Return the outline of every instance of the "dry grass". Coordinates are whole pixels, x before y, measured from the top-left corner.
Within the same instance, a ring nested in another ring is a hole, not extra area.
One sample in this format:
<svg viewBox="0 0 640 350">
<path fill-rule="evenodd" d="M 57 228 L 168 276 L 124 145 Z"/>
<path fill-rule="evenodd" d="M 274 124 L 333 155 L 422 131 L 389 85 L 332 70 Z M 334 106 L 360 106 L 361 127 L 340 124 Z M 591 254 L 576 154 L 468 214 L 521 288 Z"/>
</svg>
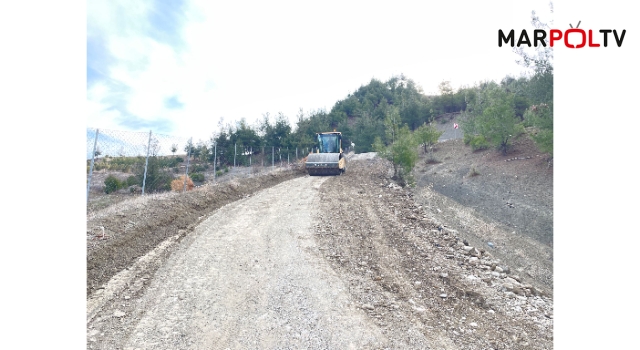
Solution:
<svg viewBox="0 0 640 350">
<path fill-rule="evenodd" d="M 185 180 L 185 175 L 183 175 L 176 179 L 171 182 L 171 186 L 172 190 L 176 192 L 180 192 L 184 190 Z M 186 187 L 187 191 L 191 190 L 194 188 L 194 184 L 192 180 L 187 175 Z"/>
</svg>

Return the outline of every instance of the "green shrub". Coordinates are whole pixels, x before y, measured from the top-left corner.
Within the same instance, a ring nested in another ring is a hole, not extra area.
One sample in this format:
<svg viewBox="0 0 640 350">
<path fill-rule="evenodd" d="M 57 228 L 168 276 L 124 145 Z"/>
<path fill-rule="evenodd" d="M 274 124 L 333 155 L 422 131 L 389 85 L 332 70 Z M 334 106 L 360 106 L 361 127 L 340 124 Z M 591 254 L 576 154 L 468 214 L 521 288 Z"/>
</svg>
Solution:
<svg viewBox="0 0 640 350">
<path fill-rule="evenodd" d="M 197 173 L 204 172 L 208 167 L 209 166 L 205 164 L 205 165 L 198 164 L 193 166 L 192 172 Z"/>
<path fill-rule="evenodd" d="M 229 168 L 225 166 L 224 169 L 224 173 L 227 173 L 229 170 Z"/>
<path fill-rule="evenodd" d="M 110 158 L 108 162 L 105 166 L 107 169 L 111 170 L 124 172 L 128 172 L 132 170 L 136 164 L 144 164 L 144 157 L 113 157 L 115 158 Z"/>
<path fill-rule="evenodd" d="M 112 175 L 110 175 L 105 179 L 104 183 L 105 185 L 104 192 L 108 194 L 114 192 L 123 187 L 122 184 L 118 178 Z"/>
<path fill-rule="evenodd" d="M 191 181 L 200 182 L 204 182 L 204 174 L 202 173 L 193 173 L 189 175 L 191 176 L 189 177 L 193 180 Z"/>
<path fill-rule="evenodd" d="M 167 157 L 157 157 L 158 166 L 162 168 L 171 168 L 176 167 L 179 163 L 179 162 L 177 158 Z"/>
<path fill-rule="evenodd" d="M 129 186 L 138 185 L 140 182 L 136 176 L 132 175 L 126 179 L 126 185 Z"/>
<path fill-rule="evenodd" d="M 465 133 L 463 139 L 465 145 L 469 145 L 472 140 L 473 140 L 474 136 L 475 135 Z"/>
<path fill-rule="evenodd" d="M 516 137 L 525 134 L 525 128 L 523 123 L 518 123 L 520 124 L 516 124 L 514 128 L 514 133 L 515 131 L 514 137 Z"/>
<path fill-rule="evenodd" d="M 381 157 L 391 161 L 394 169 L 394 175 L 392 179 L 396 180 L 402 186 L 415 184 L 415 179 L 412 177 L 411 172 L 415 165 L 419 157 L 417 148 L 418 142 L 415 136 L 406 125 L 397 129 L 397 133 L 395 137 L 395 142 L 388 145 L 384 144 L 379 136 L 376 136 L 372 145 L 377 154 Z"/>
<path fill-rule="evenodd" d="M 474 151 L 487 149 L 490 147 L 490 143 L 486 140 L 484 136 L 480 135 L 476 135 L 478 136 L 474 136 L 470 142 L 470 145 Z"/>
<path fill-rule="evenodd" d="M 181 157 L 176 157 L 175 159 L 177 163 L 183 163 L 184 161 L 185 160 Z"/>
<path fill-rule="evenodd" d="M 148 165 L 146 173 L 145 189 L 145 193 L 159 192 L 171 190 L 171 186 L 170 184 L 174 177 L 168 172 L 161 169 L 159 158 L 151 156 L 148 160 Z M 139 180 L 138 184 L 142 186 L 142 180 L 145 174 L 144 163 L 140 163 L 135 170 L 135 175 Z"/>
<path fill-rule="evenodd" d="M 223 175 L 223 171 L 219 170 L 216 171 L 216 176 L 219 177 Z"/>
</svg>

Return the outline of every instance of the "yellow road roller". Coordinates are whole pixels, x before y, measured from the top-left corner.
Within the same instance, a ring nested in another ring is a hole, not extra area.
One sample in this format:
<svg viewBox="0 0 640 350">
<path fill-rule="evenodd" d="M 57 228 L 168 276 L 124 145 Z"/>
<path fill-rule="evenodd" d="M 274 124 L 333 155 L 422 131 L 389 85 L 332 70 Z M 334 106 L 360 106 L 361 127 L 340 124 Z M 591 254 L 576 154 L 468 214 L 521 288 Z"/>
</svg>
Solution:
<svg viewBox="0 0 640 350">
<path fill-rule="evenodd" d="M 317 147 L 316 152 L 313 152 L 308 155 L 305 163 L 305 167 L 310 176 L 327 175 L 340 175 L 346 173 L 346 159 L 342 147 L 342 137 L 341 132 L 332 132 L 316 133 L 317 139 Z"/>
</svg>

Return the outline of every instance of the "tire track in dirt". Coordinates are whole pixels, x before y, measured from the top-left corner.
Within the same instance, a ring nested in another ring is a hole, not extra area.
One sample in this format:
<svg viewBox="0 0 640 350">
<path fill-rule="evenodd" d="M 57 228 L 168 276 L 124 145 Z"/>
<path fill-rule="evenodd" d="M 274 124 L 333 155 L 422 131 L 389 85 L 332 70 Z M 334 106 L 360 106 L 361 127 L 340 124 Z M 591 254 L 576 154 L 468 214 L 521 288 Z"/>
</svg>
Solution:
<svg viewBox="0 0 640 350">
<path fill-rule="evenodd" d="M 381 332 L 352 301 L 348 292 L 348 287 L 319 254 L 312 233 L 312 214 L 318 206 L 318 187 L 330 178 L 309 176 L 294 179 L 257 193 L 252 197 L 232 203 L 216 211 L 183 240 L 180 245 L 157 271 L 130 314 L 119 316 L 119 324 L 107 315 L 102 315 L 89 325 L 96 338 L 102 332 L 106 335 L 88 343 L 89 348 L 142 348 L 146 349 L 241 348 L 329 348 L 352 349 L 382 348 L 386 342 Z M 116 332 L 108 327 L 122 328 Z"/>
<path fill-rule="evenodd" d="M 382 330 L 393 348 L 484 349 L 549 349 L 552 345 L 552 300 L 540 290 L 523 282 L 519 276 L 507 273 L 509 268 L 480 246 L 468 246 L 455 231 L 429 217 L 427 210 L 414 200 L 412 190 L 400 188 L 391 181 L 390 163 L 373 158 L 350 162 L 350 175 L 325 182 L 321 188 L 321 194 L 334 200 L 321 203 L 322 212 L 332 211 L 332 215 L 318 214 L 320 223 L 316 227 L 318 244 L 333 267 L 350 286 L 349 290 L 352 296 Z"/>
</svg>

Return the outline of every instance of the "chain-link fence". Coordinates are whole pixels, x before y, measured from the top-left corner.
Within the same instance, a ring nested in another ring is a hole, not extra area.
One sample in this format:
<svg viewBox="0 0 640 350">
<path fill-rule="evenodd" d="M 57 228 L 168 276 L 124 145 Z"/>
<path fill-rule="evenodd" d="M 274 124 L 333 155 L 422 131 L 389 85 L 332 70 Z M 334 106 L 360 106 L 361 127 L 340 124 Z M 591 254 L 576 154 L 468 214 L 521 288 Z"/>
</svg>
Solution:
<svg viewBox="0 0 640 350">
<path fill-rule="evenodd" d="M 91 194 L 109 194 L 115 192 L 125 192 L 142 195 L 167 191 L 185 191 L 195 185 L 214 180 L 231 172 L 256 172 L 299 164 L 300 160 L 315 150 L 314 146 L 285 148 L 276 146 L 254 145 L 246 145 L 235 142 L 227 142 L 223 144 L 198 142 L 196 145 L 191 138 L 180 137 L 146 132 L 135 132 L 87 128 L 87 203 Z"/>
</svg>

